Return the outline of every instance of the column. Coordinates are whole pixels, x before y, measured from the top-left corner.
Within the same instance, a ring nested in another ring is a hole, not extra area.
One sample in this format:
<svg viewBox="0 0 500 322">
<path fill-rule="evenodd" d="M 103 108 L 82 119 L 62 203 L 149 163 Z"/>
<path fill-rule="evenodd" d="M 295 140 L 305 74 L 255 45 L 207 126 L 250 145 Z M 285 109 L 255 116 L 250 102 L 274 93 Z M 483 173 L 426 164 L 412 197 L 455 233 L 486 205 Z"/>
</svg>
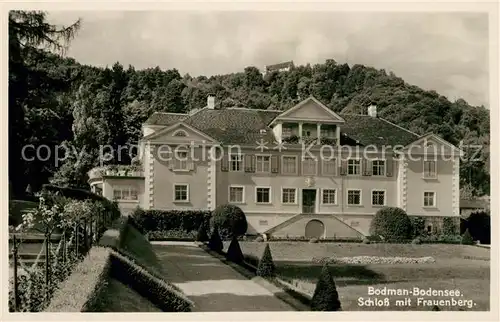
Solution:
<svg viewBox="0 0 500 322">
<path fill-rule="evenodd" d="M 303 122 L 299 122 L 299 141 L 302 142 L 302 136 L 303 126 Z"/>
<path fill-rule="evenodd" d="M 319 122 L 317 125 L 317 144 L 321 144 L 321 125 Z"/>
<path fill-rule="evenodd" d="M 339 125 L 336 125 L 336 137 L 337 143 L 335 144 L 340 145 L 340 129 Z"/>
</svg>

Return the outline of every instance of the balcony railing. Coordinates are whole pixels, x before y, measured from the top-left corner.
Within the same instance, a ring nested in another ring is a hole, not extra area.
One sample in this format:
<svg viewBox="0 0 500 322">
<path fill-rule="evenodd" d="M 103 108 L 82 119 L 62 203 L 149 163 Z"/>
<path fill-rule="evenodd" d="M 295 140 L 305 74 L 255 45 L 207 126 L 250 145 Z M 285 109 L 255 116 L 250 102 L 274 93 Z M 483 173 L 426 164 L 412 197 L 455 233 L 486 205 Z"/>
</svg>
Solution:
<svg viewBox="0 0 500 322">
<path fill-rule="evenodd" d="M 111 165 L 109 166 L 98 167 L 91 169 L 88 173 L 89 179 L 99 179 L 105 176 L 113 176 L 136 177 L 140 177 L 145 176 L 141 166 L 135 165 Z"/>
<path fill-rule="evenodd" d="M 299 144 L 303 143 L 306 144 L 310 144 L 316 142 L 317 144 L 324 145 L 336 146 L 337 144 L 337 138 L 321 137 L 318 143 L 318 137 L 307 136 L 309 137 L 303 137 L 301 138 L 297 136 L 293 135 L 291 136 L 281 138 L 284 143 L 293 144 Z"/>
</svg>

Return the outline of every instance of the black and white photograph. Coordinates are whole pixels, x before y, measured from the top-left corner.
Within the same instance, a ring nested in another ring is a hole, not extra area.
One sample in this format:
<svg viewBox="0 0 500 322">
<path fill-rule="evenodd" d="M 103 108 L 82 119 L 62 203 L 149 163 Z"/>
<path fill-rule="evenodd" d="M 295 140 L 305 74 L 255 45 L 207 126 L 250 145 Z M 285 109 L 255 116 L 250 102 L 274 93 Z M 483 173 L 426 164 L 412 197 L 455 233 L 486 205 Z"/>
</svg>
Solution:
<svg viewBox="0 0 500 322">
<path fill-rule="evenodd" d="M 8 251 L 3 282 L 9 296 L 2 299 L 6 318 L 15 313 L 166 313 L 159 319 L 178 319 L 198 313 L 218 312 L 222 321 L 226 312 L 242 312 L 247 320 L 261 320 L 252 314 L 270 313 L 269 319 L 288 320 L 296 312 L 317 312 L 308 319 L 340 320 L 368 312 L 364 321 L 393 311 L 383 319 L 409 320 L 409 312 L 427 314 L 425 319 L 444 320 L 448 314 L 475 311 L 475 321 L 498 316 L 498 250 L 494 231 L 498 171 L 493 147 L 498 147 L 498 50 L 498 2 L 477 3 L 468 10 L 462 5 L 414 10 L 395 4 L 385 10 L 351 6 L 278 3 L 274 8 L 255 2 L 255 9 L 235 3 L 184 3 L 183 8 L 161 1 L 154 6 L 115 2 L 113 8 L 100 9 L 97 1 L 83 8 L 14 5 L 4 8 L 3 96 L 8 127 L 4 168 L 8 179 Z"/>
</svg>

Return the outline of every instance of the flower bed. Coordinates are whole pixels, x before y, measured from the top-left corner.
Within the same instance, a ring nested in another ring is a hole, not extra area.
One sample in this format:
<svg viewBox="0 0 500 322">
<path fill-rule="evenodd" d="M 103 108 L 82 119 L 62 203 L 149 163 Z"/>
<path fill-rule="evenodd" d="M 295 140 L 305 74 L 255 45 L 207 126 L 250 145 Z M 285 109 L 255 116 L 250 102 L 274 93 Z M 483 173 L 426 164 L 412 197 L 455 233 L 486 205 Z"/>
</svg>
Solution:
<svg viewBox="0 0 500 322">
<path fill-rule="evenodd" d="M 418 258 L 404 257 L 390 257 L 368 256 L 355 256 L 351 257 L 334 257 L 314 258 L 311 260 L 315 263 L 319 263 L 324 264 L 324 263 L 335 264 L 359 264 L 363 265 L 372 264 L 416 264 L 431 263 L 435 263 L 435 259 L 432 257 L 422 257 Z"/>
</svg>

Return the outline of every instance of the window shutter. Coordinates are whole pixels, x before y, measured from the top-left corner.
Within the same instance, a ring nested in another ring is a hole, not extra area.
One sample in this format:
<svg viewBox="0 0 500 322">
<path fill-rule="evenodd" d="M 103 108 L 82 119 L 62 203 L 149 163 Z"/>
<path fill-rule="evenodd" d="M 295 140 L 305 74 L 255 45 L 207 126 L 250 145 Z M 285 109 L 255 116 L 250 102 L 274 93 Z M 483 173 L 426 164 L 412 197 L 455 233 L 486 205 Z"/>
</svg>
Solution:
<svg viewBox="0 0 500 322">
<path fill-rule="evenodd" d="M 372 173 L 371 165 L 371 161 L 367 159 L 363 159 L 362 166 L 363 175 L 366 176 L 370 176 Z"/>
<path fill-rule="evenodd" d="M 340 175 L 345 176 L 347 173 L 347 160 L 342 160 L 341 163 L 340 171 Z"/>
<path fill-rule="evenodd" d="M 255 172 L 256 170 L 256 157 L 255 155 L 251 155 L 250 162 L 251 160 L 251 167 L 250 165 L 251 172 Z"/>
<path fill-rule="evenodd" d="M 278 173 L 279 171 L 279 159 L 277 155 L 273 155 L 272 157 L 271 155 L 271 172 L 274 173 Z"/>
<path fill-rule="evenodd" d="M 226 154 L 224 154 L 221 161 L 221 171 L 227 172 L 229 169 L 229 162 L 228 155 Z"/>
<path fill-rule="evenodd" d="M 245 154 L 244 161 L 245 172 L 253 172 L 252 169 L 252 159 L 253 155 Z"/>
<path fill-rule="evenodd" d="M 386 167 L 386 176 L 388 177 L 392 177 L 393 175 L 394 160 L 392 159 L 387 159 L 386 162 L 387 166 Z"/>
</svg>

